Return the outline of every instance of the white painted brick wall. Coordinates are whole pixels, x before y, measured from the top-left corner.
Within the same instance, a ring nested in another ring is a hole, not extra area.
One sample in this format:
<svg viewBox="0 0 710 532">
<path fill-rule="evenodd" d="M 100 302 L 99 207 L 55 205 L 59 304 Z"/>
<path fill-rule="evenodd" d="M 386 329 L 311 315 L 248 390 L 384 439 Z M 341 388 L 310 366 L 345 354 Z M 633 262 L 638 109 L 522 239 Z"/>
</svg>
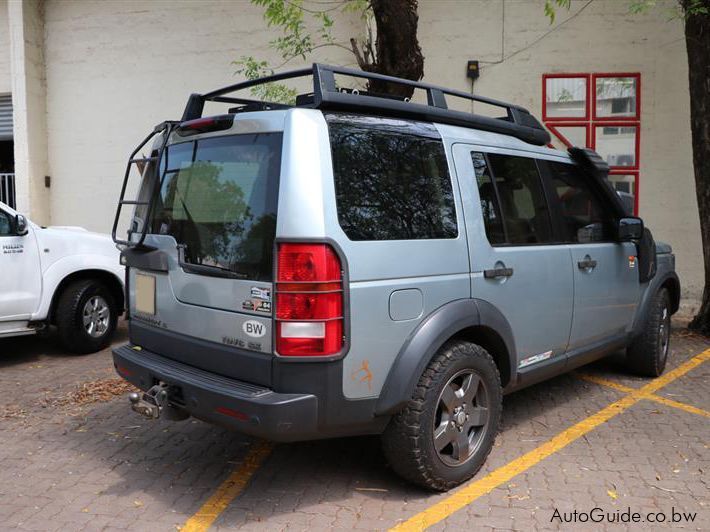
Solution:
<svg viewBox="0 0 710 532">
<path fill-rule="evenodd" d="M 642 122 L 640 156 L 640 214 L 658 239 L 671 243 L 677 256 L 677 266 L 686 296 L 699 297 L 702 290 L 702 251 L 692 165 L 692 150 L 690 137 L 687 59 L 681 20 L 668 21 L 668 8 L 675 3 L 671 0 L 647 14 L 633 15 L 628 13 L 629 0 L 595 0 L 581 14 L 575 15 L 587 1 L 574 1 L 570 12 L 558 10 L 555 30 L 537 43 L 533 43 L 553 28 L 543 13 L 544 0 L 505 0 L 505 61 L 499 64 L 482 64 L 481 76 L 474 87 L 477 93 L 517 103 L 530 109 L 539 119 L 542 115 L 542 74 L 557 72 L 641 72 L 641 100 Z M 465 76 L 466 61 L 470 59 L 493 62 L 501 60 L 503 17 L 503 2 L 486 0 L 420 0 L 420 41 L 425 57 L 425 76 L 428 81 L 470 91 L 470 82 Z"/>
<path fill-rule="evenodd" d="M 276 59 L 268 43 L 276 34 L 265 27 L 260 10 L 246 0 L 220 1 L 145 1 L 45 0 L 45 44 L 49 172 L 52 176 L 51 204 L 52 223 L 79 224 L 102 232 L 109 229 L 127 154 L 154 124 L 168 118 L 179 118 L 189 93 L 204 91 L 237 81 L 231 61 L 245 55 Z M 640 211 L 658 238 L 673 244 L 686 295 L 699 296 L 702 280 L 702 258 L 692 172 L 687 85 L 687 66 L 681 22 L 668 20 L 663 7 L 646 15 L 629 15 L 627 0 L 596 0 L 578 14 L 587 1 L 574 1 L 570 12 L 559 10 L 556 26 L 550 26 L 543 13 L 543 0 L 420 0 L 420 40 L 425 57 L 426 80 L 470 91 L 464 68 L 468 59 L 498 62 L 504 46 L 506 60 L 498 64 L 484 64 L 475 92 L 521 104 L 541 116 L 541 74 L 549 72 L 640 71 L 642 78 L 642 110 Z M 332 49 L 318 55 L 318 60 L 347 64 L 354 62 L 346 50 Z M 2 88 L 7 41 L 0 30 L 0 93 Z M 354 16 L 339 37 L 344 41 L 362 29 Z M 4 2 L 0 0 L 0 25 L 2 29 Z"/>
<path fill-rule="evenodd" d="M 11 89 L 10 70 L 10 47 L 7 2 L 7 0 L 0 0 L 0 94 L 4 94 L 9 93 Z"/>
<path fill-rule="evenodd" d="M 44 185 L 44 177 L 47 173 L 47 154 L 46 93 L 44 58 L 44 39 L 43 0 L 10 0 L 8 7 L 9 32 L 12 40 L 11 52 L 12 78 L 14 147 L 16 184 L 16 198 L 18 210 L 29 214 L 35 222 L 44 225 L 50 223 L 51 217 L 49 198 L 49 191 Z"/>
</svg>

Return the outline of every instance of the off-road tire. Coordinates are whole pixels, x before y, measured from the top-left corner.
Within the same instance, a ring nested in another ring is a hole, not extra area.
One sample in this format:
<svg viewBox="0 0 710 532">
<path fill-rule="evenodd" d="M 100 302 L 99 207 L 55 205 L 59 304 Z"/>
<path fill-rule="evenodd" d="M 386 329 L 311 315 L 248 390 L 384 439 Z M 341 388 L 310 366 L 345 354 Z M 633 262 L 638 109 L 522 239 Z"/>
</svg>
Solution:
<svg viewBox="0 0 710 532">
<path fill-rule="evenodd" d="M 110 291 L 99 280 L 87 279 L 74 282 L 65 287 L 59 297 L 55 313 L 55 320 L 58 330 L 58 337 L 62 346 L 72 354 L 85 354 L 97 352 L 109 345 L 117 324 L 118 310 L 114 299 Z M 98 337 L 92 337 L 87 331 L 83 322 L 83 311 L 88 301 L 94 296 L 98 296 L 106 302 L 109 310 L 108 328 Z"/>
<path fill-rule="evenodd" d="M 383 451 L 392 469 L 403 478 L 415 484 L 435 491 L 446 491 L 466 481 L 476 474 L 492 449 L 499 426 L 502 407 L 502 390 L 498 368 L 490 354 L 478 345 L 463 341 L 453 341 L 444 345 L 434 357 L 420 378 L 412 397 L 403 410 L 394 416 L 382 436 Z M 465 463 L 456 466 L 446 465 L 436 450 L 434 444 L 434 426 L 441 392 L 459 372 L 472 369 L 484 385 L 489 415 L 486 427 L 479 444 Z"/>
<path fill-rule="evenodd" d="M 637 375 L 648 377 L 658 377 L 664 372 L 670 346 L 670 311 L 671 307 L 669 294 L 666 288 L 662 288 L 654 295 L 642 332 L 633 341 L 627 349 L 626 360 L 628 368 Z M 669 343 L 664 344 L 664 337 L 667 333 L 665 340 Z"/>
</svg>

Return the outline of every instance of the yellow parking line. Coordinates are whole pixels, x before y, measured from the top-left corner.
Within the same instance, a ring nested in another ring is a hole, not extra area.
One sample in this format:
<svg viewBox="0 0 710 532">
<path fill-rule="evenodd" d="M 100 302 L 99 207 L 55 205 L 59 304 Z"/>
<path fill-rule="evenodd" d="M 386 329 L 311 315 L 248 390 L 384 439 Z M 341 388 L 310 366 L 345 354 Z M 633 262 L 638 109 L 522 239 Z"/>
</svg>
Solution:
<svg viewBox="0 0 710 532">
<path fill-rule="evenodd" d="M 708 349 L 703 352 L 695 356 L 683 364 L 652 381 L 648 384 L 642 387 L 639 391 L 645 394 L 654 393 L 668 384 L 710 359 L 710 349 Z"/>
<path fill-rule="evenodd" d="M 644 398 L 675 408 L 686 411 L 686 412 L 695 414 L 710 418 L 710 412 L 697 407 L 680 402 L 669 399 L 661 396 L 655 395 L 650 394 Z"/>
<path fill-rule="evenodd" d="M 577 374 L 576 376 L 585 381 L 601 385 L 607 387 L 612 388 L 625 393 L 632 393 L 639 390 L 629 387 L 620 384 L 597 376 L 585 374 Z"/>
<path fill-rule="evenodd" d="M 271 452 L 273 445 L 267 442 L 259 441 L 248 452 L 243 462 L 217 489 L 203 505 L 181 528 L 181 532 L 200 532 L 208 530 L 212 524 L 227 507 L 231 501 L 243 491 L 250 479 Z"/>
<path fill-rule="evenodd" d="M 710 412 L 694 406 L 650 393 L 644 395 L 644 399 L 652 400 L 661 404 L 686 411 L 687 412 L 710 418 Z M 606 379 L 591 375 L 579 374 L 578 377 L 583 380 L 612 388 L 625 393 L 633 393 L 635 389 L 620 384 Z"/>
<path fill-rule="evenodd" d="M 533 466 L 626 410 L 649 394 L 655 392 L 693 369 L 710 358 L 710 348 L 671 371 L 639 389 L 629 392 L 626 396 L 611 404 L 589 417 L 563 431 L 531 451 L 458 490 L 443 500 L 394 527 L 393 531 L 421 531 L 439 522 Z"/>
</svg>

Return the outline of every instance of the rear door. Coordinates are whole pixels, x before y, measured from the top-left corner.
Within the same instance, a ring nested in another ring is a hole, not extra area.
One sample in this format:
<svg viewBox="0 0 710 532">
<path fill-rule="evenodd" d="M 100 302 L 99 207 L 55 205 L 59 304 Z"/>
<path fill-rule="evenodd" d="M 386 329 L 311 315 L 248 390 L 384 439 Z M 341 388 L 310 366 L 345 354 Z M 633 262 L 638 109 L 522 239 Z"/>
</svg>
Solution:
<svg viewBox="0 0 710 532">
<path fill-rule="evenodd" d="M 625 333 L 630 328 L 639 297 L 640 288 L 637 264 L 637 252 L 635 244 L 628 242 L 616 242 L 614 238 L 614 216 L 598 196 L 586 177 L 572 163 L 552 162 L 543 162 L 544 170 L 551 189 L 550 195 L 561 220 L 562 228 L 572 256 L 574 279 L 574 316 L 570 341 L 570 351 L 587 348 Z"/>
<path fill-rule="evenodd" d="M 179 349 L 170 349 L 167 343 L 158 341 L 160 334 L 181 335 L 247 351 L 270 354 L 272 350 L 272 289 L 273 259 L 282 138 L 281 132 L 263 132 L 181 139 L 169 146 L 160 165 L 161 186 L 151 217 L 147 243 L 164 251 L 168 256 L 168 274 L 131 270 L 132 316 L 140 327 L 151 327 L 154 350 L 196 366 L 230 376 L 243 377 L 243 368 L 233 367 L 224 353 L 207 356 L 198 349 L 183 349 L 186 342 L 178 343 Z"/>
<path fill-rule="evenodd" d="M 472 272 L 472 293 L 475 298 L 486 300 L 500 310 L 511 326 L 517 349 L 517 368 L 524 373 L 532 370 L 564 364 L 572 319 L 573 293 L 572 275 L 569 249 L 558 242 L 535 158 L 522 154 L 461 144 L 455 144 L 454 149 L 455 163 L 464 199 Z"/>
</svg>

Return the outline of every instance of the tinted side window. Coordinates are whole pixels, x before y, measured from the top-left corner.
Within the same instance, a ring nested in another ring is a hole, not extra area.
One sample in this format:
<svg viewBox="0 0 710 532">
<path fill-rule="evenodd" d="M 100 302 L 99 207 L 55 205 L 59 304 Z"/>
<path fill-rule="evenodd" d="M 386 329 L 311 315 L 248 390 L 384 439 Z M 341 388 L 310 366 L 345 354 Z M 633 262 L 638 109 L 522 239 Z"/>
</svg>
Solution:
<svg viewBox="0 0 710 532">
<path fill-rule="evenodd" d="M 488 154 L 488 158 L 494 178 L 507 237 L 507 242 L 511 244 L 532 244 L 549 243 L 554 241 L 549 208 L 546 201 L 542 184 L 535 160 L 530 158 L 496 154 Z"/>
<path fill-rule="evenodd" d="M 454 238 L 458 235 L 452 187 L 443 145 L 432 125 L 397 120 L 336 114 L 328 114 L 327 118 L 330 136 L 338 216 L 341 227 L 351 240 L 396 240 Z"/>
<path fill-rule="evenodd" d="M 505 233 L 498 200 L 493 181 L 491 177 L 487 162 L 484 154 L 479 152 L 472 152 L 471 155 L 478 188 L 485 230 L 488 239 L 491 244 L 501 244 L 506 242 Z"/>
<path fill-rule="evenodd" d="M 12 230 L 11 217 L 6 213 L 0 210 L 0 236 L 6 236 L 11 235 Z"/>
<path fill-rule="evenodd" d="M 565 233 L 565 237 L 568 242 L 576 242 L 583 243 L 608 241 L 613 240 L 612 217 L 590 187 L 585 178 L 574 165 L 555 162 L 548 162 L 551 184 L 554 193 L 559 204 Z"/>
</svg>

